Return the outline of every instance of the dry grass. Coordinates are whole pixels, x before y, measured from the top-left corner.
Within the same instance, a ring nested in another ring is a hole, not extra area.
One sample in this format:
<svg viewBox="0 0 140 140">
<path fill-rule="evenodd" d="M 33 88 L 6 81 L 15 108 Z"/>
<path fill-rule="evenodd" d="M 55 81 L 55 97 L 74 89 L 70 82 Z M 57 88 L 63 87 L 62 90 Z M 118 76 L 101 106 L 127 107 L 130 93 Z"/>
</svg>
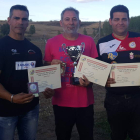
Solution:
<svg viewBox="0 0 140 140">
<path fill-rule="evenodd" d="M 56 21 L 56 22 L 29 22 L 29 27 L 28 25 L 27 32 L 29 29 L 30 25 L 34 25 L 36 30 L 36 32 L 33 36 L 33 37 L 37 37 L 46 36 L 49 38 L 50 38 L 57 35 L 58 33 L 58 31 L 63 32 L 62 28 L 60 27 L 59 22 Z M 93 28 L 97 28 L 99 27 L 99 23 L 95 22 L 96 23 L 92 22 L 83 22 L 81 27 L 80 27 L 78 32 L 82 34 L 83 34 L 83 31 L 85 27 L 87 31 L 87 34 L 92 36 L 93 30 Z M 0 23 L 1 25 L 7 23 L 7 21 L 0 21 Z M 101 25 L 103 24 L 102 22 Z M 52 23 L 52 25 L 50 24 Z M 26 35 L 28 35 L 27 33 Z"/>
</svg>

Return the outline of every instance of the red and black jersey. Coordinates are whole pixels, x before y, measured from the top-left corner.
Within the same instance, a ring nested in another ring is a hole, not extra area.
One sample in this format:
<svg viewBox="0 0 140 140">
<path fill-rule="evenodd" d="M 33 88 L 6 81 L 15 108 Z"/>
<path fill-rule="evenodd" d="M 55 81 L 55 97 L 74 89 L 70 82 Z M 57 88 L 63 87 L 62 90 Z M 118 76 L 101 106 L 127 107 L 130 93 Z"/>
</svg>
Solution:
<svg viewBox="0 0 140 140">
<path fill-rule="evenodd" d="M 99 40 L 97 44 L 97 49 L 99 57 L 100 60 L 111 64 L 114 63 L 133 63 L 140 62 L 140 33 L 128 32 L 126 37 L 124 40 L 120 40 L 117 38 L 112 34 L 109 35 Z M 117 94 L 121 94 L 132 93 L 140 91 L 140 87 L 136 86 L 132 87 L 114 87 L 106 88 L 108 91 L 109 92 Z"/>
</svg>

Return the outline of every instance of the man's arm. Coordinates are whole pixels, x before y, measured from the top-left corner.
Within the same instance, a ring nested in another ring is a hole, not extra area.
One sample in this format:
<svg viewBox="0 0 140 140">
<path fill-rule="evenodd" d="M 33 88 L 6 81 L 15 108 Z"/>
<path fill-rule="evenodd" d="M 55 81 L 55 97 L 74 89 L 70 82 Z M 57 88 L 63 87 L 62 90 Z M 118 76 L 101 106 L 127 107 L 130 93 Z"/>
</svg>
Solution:
<svg viewBox="0 0 140 140">
<path fill-rule="evenodd" d="M 7 91 L 0 82 L 0 98 L 10 101 L 11 101 L 11 96 L 12 94 Z M 1 71 L 0 69 L 0 73 L 1 75 Z"/>
<path fill-rule="evenodd" d="M 43 93 L 46 99 L 50 98 L 54 95 L 55 91 L 52 89 L 48 88 L 47 87 Z"/>
<path fill-rule="evenodd" d="M 83 87 L 91 86 L 94 84 L 92 83 L 87 79 L 85 75 L 83 75 L 83 78 L 79 78 L 80 87 L 81 86 L 85 86 Z"/>
<path fill-rule="evenodd" d="M 44 65 L 47 66 L 47 65 L 51 65 L 51 62 L 45 61 L 44 60 Z"/>
<path fill-rule="evenodd" d="M 108 78 L 106 83 L 105 87 L 110 87 L 110 84 L 115 84 L 116 82 L 115 83 L 115 79 L 111 78 Z"/>
<path fill-rule="evenodd" d="M 5 89 L 3 85 L 0 83 L 0 98 L 7 100 L 13 103 L 22 104 L 31 102 L 33 100 L 34 96 L 33 94 L 19 93 L 20 94 L 13 95 Z M 1 75 L 1 71 L 0 69 L 0 73 Z"/>
</svg>

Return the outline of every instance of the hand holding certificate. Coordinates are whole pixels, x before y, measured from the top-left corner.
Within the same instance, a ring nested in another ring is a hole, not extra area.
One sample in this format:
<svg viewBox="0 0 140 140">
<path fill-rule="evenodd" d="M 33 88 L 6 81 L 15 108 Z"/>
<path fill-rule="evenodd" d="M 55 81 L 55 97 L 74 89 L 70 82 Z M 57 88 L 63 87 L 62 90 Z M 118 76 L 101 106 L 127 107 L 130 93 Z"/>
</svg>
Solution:
<svg viewBox="0 0 140 140">
<path fill-rule="evenodd" d="M 51 65 L 49 66 L 38 67 L 36 68 L 28 69 L 28 78 L 30 83 L 35 82 L 39 83 L 38 84 L 39 90 L 39 92 L 43 92 L 47 87 L 53 89 L 60 88 L 61 86 L 61 78 L 60 69 L 60 65 Z"/>
<path fill-rule="evenodd" d="M 140 86 L 140 63 L 124 63 L 122 64 L 112 64 L 112 69 L 110 75 L 111 78 L 115 79 L 116 84 L 115 82 L 115 84 L 110 84 L 111 87 L 115 87 L 128 86 Z"/>
<path fill-rule="evenodd" d="M 109 64 L 96 59 L 83 55 L 82 54 L 78 63 L 78 65 L 76 71 L 74 75 L 74 77 L 83 77 L 81 76 L 85 75 L 89 81 L 100 85 L 105 86 L 107 79 L 111 69 L 111 65 Z"/>
</svg>

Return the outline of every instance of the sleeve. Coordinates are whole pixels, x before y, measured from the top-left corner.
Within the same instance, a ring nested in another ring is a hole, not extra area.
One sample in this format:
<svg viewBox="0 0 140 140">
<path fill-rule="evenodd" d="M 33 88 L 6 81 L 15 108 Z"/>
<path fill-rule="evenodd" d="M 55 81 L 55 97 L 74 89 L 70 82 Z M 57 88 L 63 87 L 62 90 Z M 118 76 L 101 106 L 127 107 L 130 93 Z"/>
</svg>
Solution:
<svg viewBox="0 0 140 140">
<path fill-rule="evenodd" d="M 50 61 L 52 61 L 51 48 L 51 43 L 49 39 L 46 44 L 45 49 L 44 61 L 52 62 Z"/>
<path fill-rule="evenodd" d="M 0 70 L 4 69 L 3 68 L 5 57 L 4 48 L 1 44 L 0 49 Z"/>
<path fill-rule="evenodd" d="M 99 50 L 99 45 L 100 39 L 97 43 L 96 47 L 97 49 L 98 57 L 95 59 L 101 60 L 100 49 Z"/>
<path fill-rule="evenodd" d="M 40 49 L 39 50 L 39 58 L 37 62 L 38 62 L 36 66 L 38 67 L 43 66 L 43 64 L 42 53 Z"/>
<path fill-rule="evenodd" d="M 90 53 L 90 57 L 94 58 L 98 57 L 97 48 L 96 50 L 96 45 L 93 39 L 91 41 L 91 48 Z"/>
</svg>

